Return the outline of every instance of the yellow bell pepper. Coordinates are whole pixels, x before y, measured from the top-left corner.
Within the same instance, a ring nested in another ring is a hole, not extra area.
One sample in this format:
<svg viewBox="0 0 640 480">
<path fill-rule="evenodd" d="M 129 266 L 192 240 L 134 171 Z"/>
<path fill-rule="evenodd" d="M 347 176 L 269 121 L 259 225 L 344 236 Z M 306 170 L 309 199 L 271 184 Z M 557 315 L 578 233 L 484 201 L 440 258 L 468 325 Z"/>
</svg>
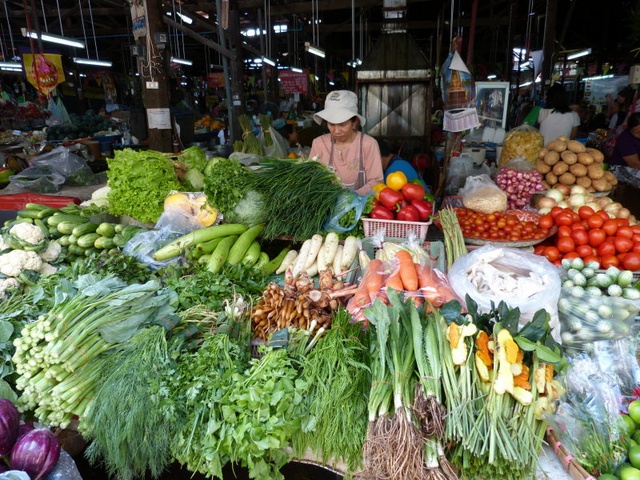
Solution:
<svg viewBox="0 0 640 480">
<path fill-rule="evenodd" d="M 387 187 L 385 183 L 378 183 L 372 187 L 372 191 L 375 199 L 378 200 L 379 195 L 381 190 L 382 190 Z"/>
<path fill-rule="evenodd" d="M 408 182 L 406 175 L 401 171 L 395 171 L 388 175 L 386 181 L 386 185 L 392 189 L 396 191 L 400 191 L 404 185 Z"/>
</svg>

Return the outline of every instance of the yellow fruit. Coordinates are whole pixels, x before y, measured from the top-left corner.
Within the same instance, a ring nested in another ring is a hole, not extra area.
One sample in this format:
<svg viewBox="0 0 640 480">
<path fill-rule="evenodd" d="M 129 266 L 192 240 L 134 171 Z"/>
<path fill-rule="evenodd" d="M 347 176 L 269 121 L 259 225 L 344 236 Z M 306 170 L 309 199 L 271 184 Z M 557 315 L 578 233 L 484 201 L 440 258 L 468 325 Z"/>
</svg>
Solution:
<svg viewBox="0 0 640 480">
<path fill-rule="evenodd" d="M 395 171 L 388 175 L 386 181 L 386 185 L 392 189 L 398 191 L 400 191 L 404 185 L 408 182 L 406 175 L 401 171 Z"/>
</svg>

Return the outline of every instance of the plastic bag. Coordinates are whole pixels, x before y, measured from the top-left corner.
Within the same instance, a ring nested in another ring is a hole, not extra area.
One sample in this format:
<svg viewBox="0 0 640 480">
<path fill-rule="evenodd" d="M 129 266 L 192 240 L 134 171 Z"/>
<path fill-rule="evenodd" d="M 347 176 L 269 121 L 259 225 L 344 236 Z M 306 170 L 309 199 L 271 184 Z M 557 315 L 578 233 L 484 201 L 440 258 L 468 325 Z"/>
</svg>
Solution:
<svg viewBox="0 0 640 480">
<path fill-rule="evenodd" d="M 96 184 L 96 178 L 94 173 L 83 158 L 71 152 L 64 145 L 53 149 L 49 152 L 31 159 L 31 163 L 35 166 L 49 167 L 51 170 L 65 178 L 65 184 L 78 186 Z"/>
<path fill-rule="evenodd" d="M 355 191 L 348 189 L 344 189 L 337 199 L 334 207 L 331 212 L 333 216 L 328 216 L 321 229 L 326 232 L 332 232 L 341 233 L 351 231 L 358 223 L 369 198 L 369 195 L 358 195 Z"/>
<path fill-rule="evenodd" d="M 264 157 L 259 155 L 239 152 L 232 152 L 228 158 L 230 159 L 234 159 L 243 165 L 248 166 L 252 165 L 256 165 L 264 161 Z"/>
<path fill-rule="evenodd" d="M 486 245 L 458 258 L 448 272 L 448 278 L 458 298 L 465 298 L 468 294 L 478 305 L 479 311 L 486 312 L 490 311 L 492 302 L 496 305 L 503 300 L 512 308 L 518 307 L 521 313 L 520 326 L 532 320 L 535 313 L 544 308 L 550 315 L 550 325 L 554 339 L 559 342 L 560 337 L 558 311 L 557 306 L 561 288 L 561 279 L 558 268 L 541 256 L 514 248 L 497 247 Z"/>
<path fill-rule="evenodd" d="M 467 178 L 464 187 L 459 191 L 464 207 L 477 212 L 486 213 L 502 212 L 506 210 L 507 206 L 507 196 L 505 192 L 499 188 L 487 174 L 472 176 Z"/>
<path fill-rule="evenodd" d="M 518 127 L 511 129 L 504 138 L 502 150 L 498 163 L 501 166 L 507 163 L 511 160 L 517 157 L 522 157 L 532 164 L 537 162 L 539 152 L 544 146 L 544 138 L 537 129 L 529 125 L 525 124 Z"/>
<path fill-rule="evenodd" d="M 468 155 L 461 155 L 460 157 L 451 157 L 446 174 L 446 182 L 445 193 L 448 195 L 458 195 L 459 189 L 463 187 L 466 180 L 469 176 L 484 174 L 490 174 L 491 170 L 487 164 L 475 165 L 472 157 Z"/>
<path fill-rule="evenodd" d="M 48 194 L 60 191 L 61 187 L 65 182 L 65 177 L 55 172 L 50 166 L 33 166 L 25 169 L 15 175 L 10 176 L 10 186 L 28 190 L 32 192 Z"/>
<path fill-rule="evenodd" d="M 54 468 L 43 480 L 82 480 L 82 477 L 73 458 L 65 450 L 61 450 L 59 460 Z"/>
<path fill-rule="evenodd" d="M 558 303 L 558 309 L 561 328 L 561 335 L 563 346 L 567 352 L 592 351 L 594 343 L 603 340 L 616 340 L 629 336 L 640 308 L 638 303 L 621 297 L 601 296 L 594 296 L 579 287 L 570 289 L 563 288 Z"/>
<path fill-rule="evenodd" d="M 265 152 L 265 156 L 273 158 L 287 158 L 289 145 L 287 140 L 274 128 L 269 128 L 268 131 L 262 130 L 258 135 L 258 139 L 262 145 Z M 267 142 L 267 135 L 271 137 L 270 142 Z M 267 143 L 271 143 L 268 146 Z"/>
</svg>

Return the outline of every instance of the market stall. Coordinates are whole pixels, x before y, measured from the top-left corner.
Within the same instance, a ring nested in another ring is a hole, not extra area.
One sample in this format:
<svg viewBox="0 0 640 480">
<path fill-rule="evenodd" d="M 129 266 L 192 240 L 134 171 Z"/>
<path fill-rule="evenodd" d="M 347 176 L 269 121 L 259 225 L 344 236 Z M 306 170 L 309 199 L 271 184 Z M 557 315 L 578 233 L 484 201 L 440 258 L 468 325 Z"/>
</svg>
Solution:
<svg viewBox="0 0 640 480">
<path fill-rule="evenodd" d="M 26 466 L 9 453 L 25 442 L 18 431 L 21 422 L 37 422 L 46 432 L 75 432 L 84 442 L 78 456 L 120 478 L 161 477 L 176 466 L 192 474 L 223 478 L 230 464 L 244 468 L 251 479 L 283 478 L 281 468 L 294 461 L 319 465 L 340 475 L 362 478 L 532 478 L 556 465 L 595 476 L 618 471 L 622 480 L 634 479 L 635 391 L 637 376 L 635 319 L 640 309 L 638 284 L 640 232 L 634 215 L 608 197 L 608 190 L 579 184 L 577 178 L 608 179 L 597 153 L 563 139 L 520 162 L 506 161 L 494 175 L 470 176 L 459 193 L 444 199 L 439 209 L 422 186 L 393 176 L 364 197 L 344 188 L 324 165 L 304 159 L 267 158 L 259 152 L 275 140 L 248 132 L 229 157 L 210 158 L 196 145 L 175 154 L 129 149 L 116 150 L 108 162 L 106 183 L 81 204 L 52 205 L 45 200 L 26 202 L 2 228 L 0 329 L 4 362 L 0 382 L 0 395 L 18 408 L 1 408 L 0 435 L 7 465 L 36 475 L 54 467 L 59 446 L 70 448 L 59 435 L 37 441 L 50 455 Z M 589 417 L 581 409 L 591 405 L 577 380 L 592 369 L 614 395 L 599 398 L 599 414 Z M 574 182 L 547 175 L 561 159 L 572 172 Z"/>
</svg>

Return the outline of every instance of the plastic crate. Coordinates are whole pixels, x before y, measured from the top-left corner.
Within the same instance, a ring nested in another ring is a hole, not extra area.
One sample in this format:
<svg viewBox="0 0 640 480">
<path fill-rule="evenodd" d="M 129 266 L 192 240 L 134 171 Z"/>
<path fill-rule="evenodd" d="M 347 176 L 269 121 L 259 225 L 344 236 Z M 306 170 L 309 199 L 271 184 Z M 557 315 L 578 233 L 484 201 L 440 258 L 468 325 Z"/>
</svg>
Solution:
<svg viewBox="0 0 640 480">
<path fill-rule="evenodd" d="M 387 220 L 367 218 L 361 218 L 363 224 L 365 237 L 371 237 L 381 230 L 384 230 L 384 237 L 405 239 L 409 237 L 410 232 L 413 232 L 419 241 L 425 241 L 428 229 L 432 222 L 412 222 L 393 220 Z"/>
</svg>

